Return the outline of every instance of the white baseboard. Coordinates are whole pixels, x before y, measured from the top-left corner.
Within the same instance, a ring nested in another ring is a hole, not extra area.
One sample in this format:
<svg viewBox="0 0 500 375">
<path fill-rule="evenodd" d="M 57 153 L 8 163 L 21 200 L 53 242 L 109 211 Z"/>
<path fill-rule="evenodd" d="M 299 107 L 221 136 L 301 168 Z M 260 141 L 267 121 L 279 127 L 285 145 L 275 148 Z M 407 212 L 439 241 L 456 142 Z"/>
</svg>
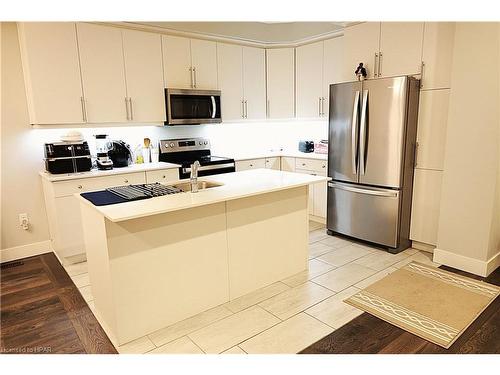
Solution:
<svg viewBox="0 0 500 375">
<path fill-rule="evenodd" d="M 433 261 L 445 265 L 465 271 L 477 275 L 485 277 L 494 271 L 500 264 L 500 252 L 495 255 L 486 261 L 476 259 L 453 253 L 448 251 L 436 248 L 434 251 Z"/>
<path fill-rule="evenodd" d="M 52 252 L 51 244 L 50 240 L 45 240 L 47 241 L 43 241 L 20 246 L 3 249 L 0 250 L 0 262 L 4 262 L 9 261 L 20 259 L 45 253 Z"/>
<path fill-rule="evenodd" d="M 436 247 L 437 246 L 421 242 L 416 241 L 412 241 L 412 248 L 431 253 L 433 253 Z"/>
<path fill-rule="evenodd" d="M 326 218 L 316 216 L 312 215 L 309 215 L 309 220 L 311 220 L 322 224 L 326 224 Z"/>
</svg>

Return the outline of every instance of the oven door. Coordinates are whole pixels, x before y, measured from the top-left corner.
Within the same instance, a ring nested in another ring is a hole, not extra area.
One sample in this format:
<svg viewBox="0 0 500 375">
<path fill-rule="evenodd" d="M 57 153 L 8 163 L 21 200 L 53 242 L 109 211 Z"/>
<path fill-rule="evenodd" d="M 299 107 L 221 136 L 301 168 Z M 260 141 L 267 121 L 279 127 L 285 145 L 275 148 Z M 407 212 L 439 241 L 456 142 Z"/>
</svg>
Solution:
<svg viewBox="0 0 500 375">
<path fill-rule="evenodd" d="M 167 120 L 164 125 L 206 124 L 211 123 L 221 123 L 221 92 L 217 90 L 201 90 L 179 89 L 170 89 L 166 88 L 165 93 Z"/>
<path fill-rule="evenodd" d="M 206 176 L 225 173 L 235 172 L 235 162 L 229 162 L 223 164 L 203 165 L 199 167 L 198 172 L 198 176 Z M 180 170 L 180 179 L 190 178 L 191 169 L 190 167 L 181 167 Z"/>
</svg>

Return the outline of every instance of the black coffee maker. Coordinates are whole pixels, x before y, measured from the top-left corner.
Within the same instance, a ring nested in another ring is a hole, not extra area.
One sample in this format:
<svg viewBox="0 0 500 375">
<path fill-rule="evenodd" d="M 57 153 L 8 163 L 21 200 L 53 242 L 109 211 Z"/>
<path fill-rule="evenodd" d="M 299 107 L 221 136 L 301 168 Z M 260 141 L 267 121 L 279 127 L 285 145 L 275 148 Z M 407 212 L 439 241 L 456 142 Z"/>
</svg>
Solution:
<svg viewBox="0 0 500 375">
<path fill-rule="evenodd" d="M 109 151 L 108 150 L 108 155 L 112 162 L 114 168 L 128 167 L 132 162 L 132 153 L 129 145 L 123 141 L 119 140 L 111 141 L 111 147 Z"/>
</svg>

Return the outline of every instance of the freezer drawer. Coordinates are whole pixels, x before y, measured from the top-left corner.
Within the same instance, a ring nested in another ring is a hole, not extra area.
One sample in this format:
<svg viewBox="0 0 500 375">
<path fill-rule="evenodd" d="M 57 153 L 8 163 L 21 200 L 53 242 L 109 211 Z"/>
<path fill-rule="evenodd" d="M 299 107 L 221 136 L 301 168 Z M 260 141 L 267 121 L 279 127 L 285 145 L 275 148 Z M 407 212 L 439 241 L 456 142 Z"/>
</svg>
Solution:
<svg viewBox="0 0 500 375">
<path fill-rule="evenodd" d="M 380 188 L 371 188 L 357 185 L 332 182 L 328 182 L 328 199 L 327 228 L 332 231 L 385 246 L 394 248 L 398 246 L 400 191 Z"/>
</svg>

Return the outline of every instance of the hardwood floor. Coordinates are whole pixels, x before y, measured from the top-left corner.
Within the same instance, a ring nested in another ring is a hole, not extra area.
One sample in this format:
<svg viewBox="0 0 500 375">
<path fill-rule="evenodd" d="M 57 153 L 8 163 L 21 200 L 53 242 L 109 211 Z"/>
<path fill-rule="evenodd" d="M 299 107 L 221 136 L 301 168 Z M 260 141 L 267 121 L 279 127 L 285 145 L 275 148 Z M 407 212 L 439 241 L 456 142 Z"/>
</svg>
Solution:
<svg viewBox="0 0 500 375">
<path fill-rule="evenodd" d="M 66 272 L 52 253 L 42 255 L 2 264 L 0 274 L 0 310 L 1 314 L 0 347 L 0 353 L 117 353 L 114 347 Z"/>
<path fill-rule="evenodd" d="M 301 354 L 368 354 L 372 353 L 399 354 L 428 354 L 485 353 L 500 353 L 500 297 L 498 297 L 468 328 L 449 349 L 445 349 L 388 323 L 367 313 L 361 315 L 309 347 L 302 351 Z M 483 278 L 448 267 L 442 266 L 441 268 L 458 274 L 485 281 L 500 286 L 500 267 L 487 278 Z"/>
</svg>

